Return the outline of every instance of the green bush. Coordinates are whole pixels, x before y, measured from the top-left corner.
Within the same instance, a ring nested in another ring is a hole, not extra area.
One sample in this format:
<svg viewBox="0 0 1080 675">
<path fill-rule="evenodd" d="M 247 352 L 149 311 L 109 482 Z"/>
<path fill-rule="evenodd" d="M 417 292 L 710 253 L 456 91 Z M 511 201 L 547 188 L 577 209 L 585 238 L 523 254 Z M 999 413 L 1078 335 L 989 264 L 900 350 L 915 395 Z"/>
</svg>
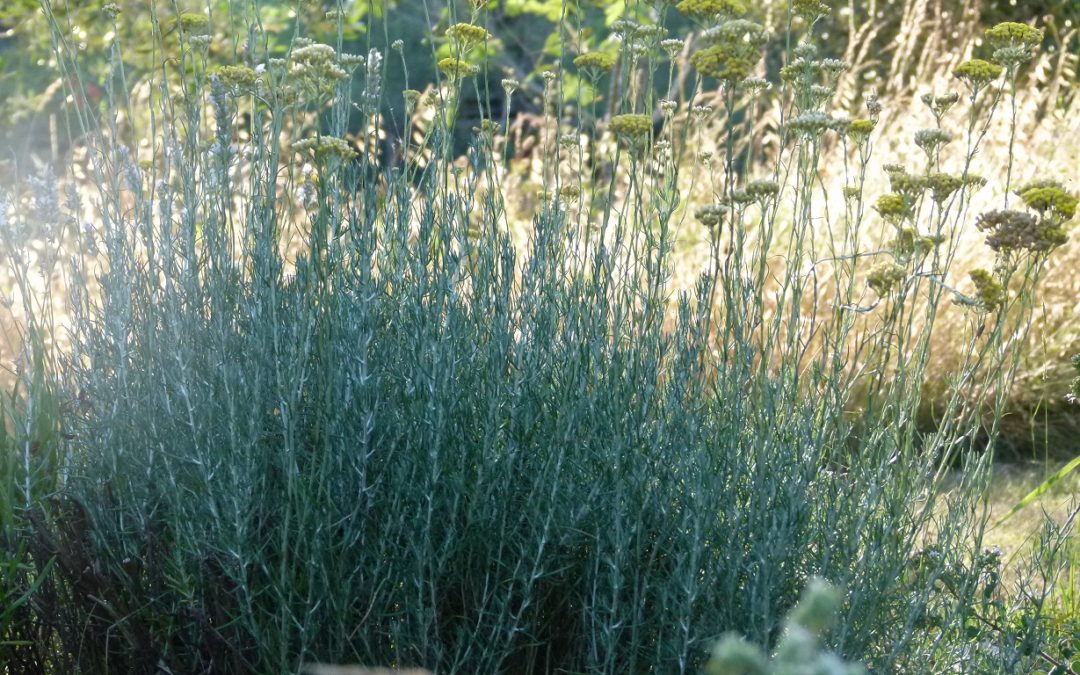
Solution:
<svg viewBox="0 0 1080 675">
<path fill-rule="evenodd" d="M 671 250 L 676 228 L 689 227 L 676 180 L 701 118 L 716 112 L 696 103 L 657 103 L 647 85 L 628 85 L 611 105 L 621 112 L 589 138 L 589 153 L 608 163 L 607 182 L 587 181 L 582 147 L 558 121 L 559 74 L 548 76 L 547 184 L 526 242 L 515 240 L 505 218 L 500 120 L 484 119 L 463 162 L 450 154 L 455 107 L 483 63 L 481 46 L 451 34 L 437 95 L 429 101 L 434 121 L 422 148 L 432 161 L 386 168 L 368 146 L 343 141 L 345 129 L 376 127 L 382 98 L 382 54 L 353 55 L 298 37 L 283 61 L 263 52 L 254 15 L 240 63 L 213 64 L 206 15 L 178 14 L 179 58 L 167 63 L 149 103 L 148 146 L 124 142 L 121 121 L 130 118 L 120 44 L 114 44 L 106 112 L 76 105 L 72 122 L 85 132 L 94 192 L 72 196 L 48 223 L 80 246 L 68 264 L 71 345 L 61 360 L 36 367 L 78 400 L 62 482 L 33 523 L 31 545 L 60 561 L 38 605 L 38 629 L 49 650 L 26 657 L 63 671 L 294 672 L 308 661 L 422 665 L 438 672 L 695 672 L 717 636 L 733 630 L 759 645 L 783 644 L 784 617 L 809 579 L 820 575 L 848 590 L 838 620 L 826 637 L 837 653 L 884 672 L 1018 672 L 1035 661 L 1043 630 L 1033 605 L 1009 605 L 982 560 L 982 497 L 992 452 L 979 438 L 986 412 L 992 440 L 1017 356 L 1009 343 L 1029 325 L 1033 288 L 1067 218 L 1044 208 L 994 212 L 976 221 L 1001 248 L 999 264 L 970 297 L 954 287 L 955 229 L 972 220 L 965 204 L 981 183 L 970 171 L 985 120 L 1008 95 L 976 85 L 967 119 L 968 163 L 947 175 L 938 150 L 954 136 L 940 129 L 919 132 L 920 168 L 890 167 L 893 195 L 863 195 L 877 103 L 859 125 L 829 112 L 829 86 L 844 64 L 818 58 L 812 40 L 796 40 L 781 81 L 789 108 L 781 161 L 770 176 L 740 176 L 734 143 L 749 133 L 731 113 L 765 84 L 747 77 L 763 34 L 753 23 L 727 16 L 694 64 L 721 81 L 728 154 L 690 167 L 713 185 L 716 203 L 698 213 L 713 246 L 712 261 L 694 292 L 670 298 Z M 936 312 L 952 299 L 971 308 L 964 364 L 951 381 L 940 427 L 922 434 L 914 426 Z M 840 204 L 829 202 L 830 251 L 817 250 L 814 237 L 826 199 L 818 180 L 824 138 L 849 143 L 850 179 Z M 666 65 L 655 28 L 627 21 L 616 78 Z M 975 618 L 990 601 L 1023 620 L 987 630 Z M 863 250 L 859 234 L 872 226 L 896 230 L 886 250 Z M 77 63 L 54 22 L 64 74 L 77 75 Z M 836 300 L 825 314 L 809 308 L 826 286 Z M 946 493 L 944 476 L 955 463 L 962 468 L 959 488 Z M 75 228 L 86 199 L 96 215 L 92 228 Z M 654 138 L 653 107 L 674 119 Z M 811 26 L 819 3 L 795 2 Z M 38 201 L 58 202 L 43 181 Z"/>
</svg>

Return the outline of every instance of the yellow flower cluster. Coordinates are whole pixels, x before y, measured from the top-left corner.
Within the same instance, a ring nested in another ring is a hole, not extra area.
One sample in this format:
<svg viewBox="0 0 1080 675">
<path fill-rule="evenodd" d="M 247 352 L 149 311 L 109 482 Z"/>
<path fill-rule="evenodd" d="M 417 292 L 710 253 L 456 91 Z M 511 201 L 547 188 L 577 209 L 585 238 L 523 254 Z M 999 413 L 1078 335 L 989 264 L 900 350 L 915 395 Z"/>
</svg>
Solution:
<svg viewBox="0 0 1080 675">
<path fill-rule="evenodd" d="M 467 23 L 458 23 L 447 28 L 445 35 L 461 49 L 466 51 L 479 44 L 487 41 L 492 36 L 483 27 Z"/>
<path fill-rule="evenodd" d="M 299 152 L 310 152 L 317 160 L 334 160 L 347 161 L 357 158 L 358 154 L 346 140 L 340 138 L 328 136 L 321 136 L 316 138 L 303 139 L 292 144 L 292 150 Z"/>
<path fill-rule="evenodd" d="M 480 70 L 477 66 L 456 58 L 448 57 L 440 60 L 437 65 L 439 70 L 452 81 L 474 75 Z"/>
<path fill-rule="evenodd" d="M 879 196 L 875 203 L 875 208 L 882 217 L 888 222 L 898 222 L 904 219 L 908 213 L 909 207 L 907 202 L 902 195 L 894 193 Z"/>
<path fill-rule="evenodd" d="M 876 120 L 865 119 L 856 119 L 851 121 L 848 127 L 848 135 L 853 138 L 856 142 L 861 142 L 866 140 L 876 127 Z"/>
<path fill-rule="evenodd" d="M 741 0 L 681 0 L 676 6 L 677 10 L 685 16 L 701 20 L 710 20 L 719 15 L 739 15 L 745 13 L 746 8 Z"/>
<path fill-rule="evenodd" d="M 176 25 L 183 33 L 192 34 L 205 34 L 209 30 L 210 20 L 206 15 L 192 12 L 185 12 L 180 14 L 176 21 Z"/>
<path fill-rule="evenodd" d="M 1062 222 L 1069 220 L 1076 214 L 1078 199 L 1065 191 L 1061 184 L 1056 181 L 1049 180 L 1029 183 L 1018 190 L 1017 193 L 1028 207 L 1036 211 L 1043 213 L 1049 212 L 1049 215 Z"/>
<path fill-rule="evenodd" d="M 249 90 L 255 86 L 257 78 L 255 71 L 247 66 L 239 65 L 233 65 L 220 67 L 215 73 L 222 83 L 227 87 L 231 89 L 244 91 Z"/>
<path fill-rule="evenodd" d="M 614 116 L 610 123 L 610 129 L 616 136 L 632 140 L 636 140 L 646 138 L 651 134 L 653 126 L 651 117 L 641 114 L 623 114 Z"/>
<path fill-rule="evenodd" d="M 987 311 L 994 311 L 1002 306 L 1006 298 L 1006 291 L 1002 284 L 989 272 L 984 269 L 971 270 L 969 275 L 976 289 L 976 296 L 981 307 Z"/>
<path fill-rule="evenodd" d="M 574 58 L 573 64 L 581 70 L 590 71 L 594 74 L 611 71 L 617 60 L 615 55 L 607 52 L 592 51 L 583 53 Z"/>
<path fill-rule="evenodd" d="M 972 91 L 977 91 L 999 77 L 1004 70 L 1001 66 L 979 59 L 972 59 L 959 65 L 953 72 L 955 76 L 965 82 Z"/>
<path fill-rule="evenodd" d="M 867 278 L 867 284 L 879 296 L 883 297 L 889 293 L 896 285 L 905 280 L 907 276 L 906 269 L 897 263 L 891 261 L 878 263 L 870 271 Z"/>
<path fill-rule="evenodd" d="M 1043 31 L 1021 23 L 1013 22 L 1002 22 L 987 30 L 985 35 L 994 45 L 1030 48 L 1040 45 L 1045 37 Z"/>
<path fill-rule="evenodd" d="M 902 229 L 893 243 L 894 248 L 899 255 L 908 258 L 914 254 L 925 255 L 944 242 L 946 238 L 942 235 L 920 235 L 915 228 L 908 227 Z"/>
<path fill-rule="evenodd" d="M 932 198 L 936 203 L 941 204 L 948 200 L 951 195 L 963 185 L 962 179 L 943 173 L 934 173 L 929 176 L 927 180 L 927 184 L 932 193 Z"/>
<path fill-rule="evenodd" d="M 926 177 L 909 174 L 902 166 L 890 164 L 883 167 L 887 173 L 892 191 L 900 195 L 909 203 L 914 203 L 928 186 Z"/>
<path fill-rule="evenodd" d="M 727 82 L 738 82 L 750 75 L 754 63 L 731 50 L 727 45 L 716 45 L 696 52 L 690 58 L 691 63 L 696 70 L 703 75 Z"/>
</svg>

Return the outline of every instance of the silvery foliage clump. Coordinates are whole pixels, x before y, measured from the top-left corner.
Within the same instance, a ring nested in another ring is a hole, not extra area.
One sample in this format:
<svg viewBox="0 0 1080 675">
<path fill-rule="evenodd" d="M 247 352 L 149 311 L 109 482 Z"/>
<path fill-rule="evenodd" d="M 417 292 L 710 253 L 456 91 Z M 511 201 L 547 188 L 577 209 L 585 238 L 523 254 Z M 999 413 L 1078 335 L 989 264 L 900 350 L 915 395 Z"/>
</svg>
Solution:
<svg viewBox="0 0 1080 675">
<path fill-rule="evenodd" d="M 610 187 L 577 184 L 577 208 L 591 208 L 586 189 L 606 206 L 584 217 L 557 198 L 539 198 L 526 241 L 514 240 L 494 133 L 479 134 L 459 164 L 452 161 L 452 128 L 464 73 L 430 99 L 437 108 L 423 161 L 396 167 L 344 138 L 357 108 L 364 135 L 386 108 L 385 61 L 369 51 L 358 107 L 336 49 L 307 41 L 276 67 L 268 54 L 244 54 L 267 67 L 261 87 L 240 96 L 197 59 L 164 73 L 149 109 L 129 116 L 131 100 L 112 98 L 101 115 L 86 105 L 71 111 L 87 143 L 99 255 L 75 256 L 72 272 L 72 356 L 51 372 L 70 398 L 70 477 L 42 539 L 68 556 L 43 598 L 65 598 L 45 627 L 62 672 L 295 672 L 308 661 L 422 666 L 441 673 L 548 672 L 696 672 L 707 663 L 714 638 L 732 630 L 759 646 L 784 635 L 771 662 L 777 669 L 794 657 L 835 670 L 840 662 L 816 651 L 818 639 L 884 673 L 953 667 L 987 582 L 971 568 L 987 518 L 980 509 L 991 457 L 980 433 L 984 411 L 999 408 L 1013 359 L 1005 338 L 1023 330 L 1024 311 L 1003 312 L 970 340 L 970 367 L 957 374 L 938 429 L 925 433 L 915 424 L 948 253 L 908 261 L 887 297 L 867 307 L 864 257 L 855 247 L 864 212 L 852 209 L 824 261 L 815 245 L 823 135 L 848 126 L 829 110 L 809 110 L 791 118 L 797 162 L 738 193 L 708 211 L 713 261 L 690 291 L 676 295 L 670 285 L 680 200 L 677 176 L 655 183 L 639 154 L 652 140 L 651 117 L 633 147 L 612 144 Z M 815 593 L 789 623 L 783 614 L 814 575 L 830 579 L 848 593 L 831 631 L 821 632 Z M 115 128 L 141 115 L 150 119 L 146 156 L 138 158 Z M 1004 638 L 1000 658 L 984 672 L 1019 672 L 1034 657 Z M 835 284 L 836 303 L 806 311 L 820 284 Z M 59 49 L 59 64 L 77 82 L 78 58 Z M 937 556 L 914 560 L 915 545 L 936 546 Z M 653 52 L 633 51 L 620 61 L 644 64 Z M 964 209 L 935 210 L 937 228 Z M 742 223 L 764 223 L 751 246 Z M 946 474 L 956 464 L 959 484 L 946 494 Z M 724 128 L 734 149 L 741 125 Z M 668 150 L 689 142 L 671 133 Z M 715 111 L 695 106 L 699 123 Z M 233 151 L 239 134 L 251 152 Z"/>
</svg>

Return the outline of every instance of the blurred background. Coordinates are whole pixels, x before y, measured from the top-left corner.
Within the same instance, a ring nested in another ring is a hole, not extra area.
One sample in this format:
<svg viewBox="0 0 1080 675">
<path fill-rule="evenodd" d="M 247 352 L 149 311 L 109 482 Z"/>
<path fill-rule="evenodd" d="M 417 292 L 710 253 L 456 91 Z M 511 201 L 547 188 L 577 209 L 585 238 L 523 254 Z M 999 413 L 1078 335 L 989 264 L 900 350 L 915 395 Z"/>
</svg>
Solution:
<svg viewBox="0 0 1080 675">
<path fill-rule="evenodd" d="M 837 113 L 861 116 L 863 97 L 874 91 L 885 107 L 875 138 L 875 166 L 909 158 L 912 132 L 933 123 L 919 96 L 963 89 L 950 73 L 957 63 L 982 54 L 982 30 L 1003 20 L 1030 23 L 1045 31 L 1046 41 L 1036 60 L 1023 69 L 1016 184 L 1035 178 L 1054 177 L 1073 193 L 1080 191 L 1080 0 L 852 0 L 831 3 L 834 11 L 816 27 L 828 55 L 850 62 L 834 100 Z M 567 129 L 581 124 L 585 107 L 602 115 L 617 92 L 580 80 L 571 62 L 578 53 L 611 48 L 620 17 L 660 24 L 691 46 L 697 29 L 666 3 L 630 5 L 623 0 L 493 0 L 486 5 L 485 20 L 493 36 L 484 72 L 466 92 L 456 122 L 457 148 L 464 150 L 480 118 L 507 119 L 508 173 L 520 201 L 507 209 L 527 229 L 542 178 L 538 156 L 546 150 L 540 134 L 545 114 L 554 112 Z M 10 191 L 28 177 L 50 173 L 80 179 L 80 136 L 70 117 L 70 84 L 57 77 L 51 35 L 36 0 L 8 0 L 0 4 L 0 185 Z M 1072 375 L 1068 359 L 1080 350 L 1080 241 L 1072 241 L 1051 259 L 1032 336 L 1012 393 L 1002 452 L 1017 459 L 1060 459 L 1080 454 L 1080 408 L 1064 401 Z M 117 0 L 121 18 L 114 23 L 103 2 L 57 2 L 56 12 L 82 54 L 88 103 L 103 105 L 109 95 L 135 100 L 150 95 L 141 87 L 171 55 L 153 50 L 147 36 L 156 22 L 165 33 L 181 11 L 210 12 L 215 32 L 209 52 L 224 63 L 246 61 L 241 3 L 216 0 L 184 3 Z M 430 39 L 458 20 L 468 20 L 473 6 L 433 0 L 402 0 L 393 3 L 355 2 L 343 3 L 344 51 L 365 55 L 376 48 L 384 55 L 383 122 L 373 135 L 353 128 L 354 143 L 369 135 L 378 144 L 388 166 L 400 161 L 400 148 L 423 129 L 407 128 L 400 92 L 406 89 L 424 90 L 437 80 L 435 62 L 448 54 L 446 44 Z M 270 54 L 283 54 L 295 34 L 333 43 L 338 25 L 333 2 L 267 2 L 259 3 Z M 689 288 L 707 258 L 707 238 L 690 217 L 680 238 L 675 285 Z M 765 170 L 774 156 L 771 132 L 779 127 L 778 106 L 762 105 L 760 110 L 742 111 L 759 131 L 760 145 L 746 153 L 746 161 Z M 653 86 L 683 103 L 693 96 L 691 72 L 657 67 Z M 752 2 L 750 12 L 776 36 L 785 34 L 788 0 Z M 991 133 L 998 145 L 990 144 L 978 159 L 980 172 L 1005 171 L 1004 126 Z M 562 73 L 562 100 L 559 111 L 544 110 L 543 71 Z M 961 269 L 990 266 L 993 259 L 974 231 Z M 6 315 L 0 364 L 9 371 L 18 333 Z M 123 46 L 125 79 L 108 78 L 108 49 L 117 41 Z M 938 373 L 950 366 L 949 330 L 939 330 L 935 351 Z M 784 45 L 778 36 L 761 72 L 775 82 Z M 925 425 L 933 425 L 933 396 L 941 383 L 928 382 Z M 884 173 L 870 177 L 869 197 L 887 192 Z M 501 84 L 503 77 L 517 79 L 521 86 L 509 100 Z M 826 186 L 842 179 L 843 161 L 835 161 L 836 174 L 821 176 Z M 703 138 L 696 149 L 707 151 L 717 143 L 717 138 Z M 294 121 L 300 127 L 318 125 L 318 116 Z M 691 192 L 688 208 L 709 195 Z M 1001 195 L 982 194 L 988 209 Z M 686 157 L 686 176 L 692 176 L 694 157 Z"/>
</svg>

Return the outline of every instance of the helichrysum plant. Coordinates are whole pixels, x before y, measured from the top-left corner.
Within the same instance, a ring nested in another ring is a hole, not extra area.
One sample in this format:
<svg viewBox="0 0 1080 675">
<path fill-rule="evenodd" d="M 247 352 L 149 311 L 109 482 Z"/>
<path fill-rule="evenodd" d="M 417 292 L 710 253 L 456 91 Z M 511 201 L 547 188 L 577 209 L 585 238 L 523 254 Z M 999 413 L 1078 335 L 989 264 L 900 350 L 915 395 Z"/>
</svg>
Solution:
<svg viewBox="0 0 1080 675">
<path fill-rule="evenodd" d="M 171 57 L 152 75 L 146 107 L 117 89 L 102 107 L 72 106 L 71 122 L 88 144 L 84 197 L 29 219 L 59 226 L 76 255 L 57 259 L 68 277 L 69 347 L 40 351 L 26 374 L 58 394 L 28 400 L 85 400 L 62 418 L 72 429 L 68 453 L 44 465 L 50 502 L 21 524 L 38 578 L 55 559 L 25 625 L 53 647 L 44 655 L 18 643 L 19 662 L 66 672 L 297 672 L 304 663 L 378 663 L 445 673 L 636 672 L 859 672 L 838 653 L 880 672 L 1018 673 L 1038 662 L 1043 630 L 1035 605 L 986 582 L 983 499 L 996 430 L 1041 271 L 1072 225 L 1076 196 L 1052 180 L 1004 187 L 1010 201 L 979 215 L 970 212 L 982 128 L 1008 92 L 1037 35 L 1009 28 L 990 33 L 999 64 L 970 61 L 955 72 L 970 96 L 933 96 L 934 127 L 913 133 L 922 153 L 907 166 L 879 167 L 871 161 L 884 103 L 869 95 L 857 111 L 840 110 L 835 87 L 849 64 L 821 55 L 812 27 L 833 10 L 819 0 L 793 1 L 782 67 L 764 56 L 775 41 L 738 0 L 684 0 L 673 5 L 696 26 L 685 38 L 633 10 L 612 26 L 618 41 L 557 50 L 563 60 L 530 79 L 500 79 L 509 102 L 535 94 L 542 107 L 537 181 L 522 189 L 506 166 L 510 112 L 470 121 L 467 149 L 453 143 L 465 93 L 497 89 L 486 4 L 432 36 L 431 81 L 388 92 L 382 51 L 346 52 L 341 6 L 332 11 L 337 34 L 270 49 L 258 5 L 235 11 L 245 35 L 234 49 L 210 50 L 212 40 L 232 39 L 204 13 L 153 22 L 151 36 Z M 950 299 L 965 310 L 961 365 L 950 375 L 938 426 L 927 432 L 915 426 L 938 313 Z M 689 292 L 673 292 L 674 245 L 692 227 L 708 241 L 708 263 Z M 980 227 L 996 259 L 992 270 L 954 270 L 961 227 Z M 759 162 L 748 106 L 782 105 L 774 158 Z M 80 62 L 48 0 L 61 75 L 77 83 Z M 564 99 L 567 72 L 582 73 L 597 95 L 575 117 Z M 824 192 L 820 172 L 832 146 L 846 169 L 841 201 Z M 379 142 L 400 105 L 414 131 L 393 157 Z M 661 97 L 652 73 L 686 71 L 687 90 Z M 1015 622 L 1000 632 L 976 619 L 990 601 Z M 25 469 L 5 463 L 23 498 L 41 506 Z M 869 172 L 883 170 L 890 185 L 878 195 L 863 190 Z M 516 200 L 530 204 L 525 237 L 511 218 Z M 31 260 L 15 241 L 4 250 L 21 272 Z M 818 576 L 845 588 L 844 600 L 810 580 Z M 111 67 L 121 82 L 122 45 L 117 43 Z M 24 280 L 21 304 L 34 304 L 33 283 Z M 214 63 L 210 53 L 236 54 L 235 62 Z M 968 125 L 950 126 L 955 105 Z"/>
</svg>

